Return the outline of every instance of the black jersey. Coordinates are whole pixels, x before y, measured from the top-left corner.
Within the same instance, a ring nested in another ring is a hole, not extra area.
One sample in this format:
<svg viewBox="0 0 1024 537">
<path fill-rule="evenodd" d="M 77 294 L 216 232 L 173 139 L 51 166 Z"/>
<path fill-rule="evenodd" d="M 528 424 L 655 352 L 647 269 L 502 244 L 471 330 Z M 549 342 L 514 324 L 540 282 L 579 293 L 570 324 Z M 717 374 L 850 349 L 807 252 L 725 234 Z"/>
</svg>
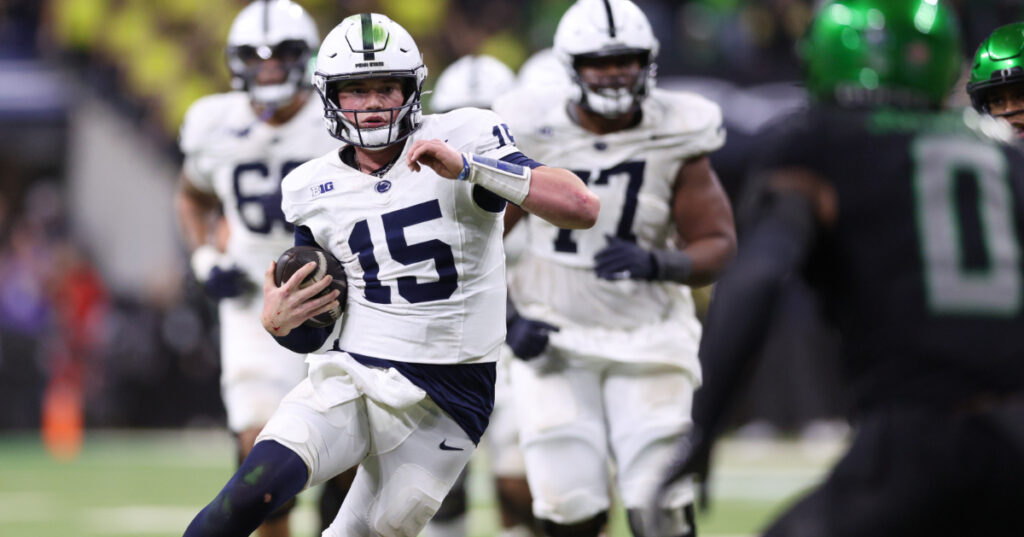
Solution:
<svg viewBox="0 0 1024 537">
<path fill-rule="evenodd" d="M 838 218 L 833 227 L 822 232 L 807 265 L 807 276 L 820 292 L 824 308 L 842 333 L 845 371 L 860 408 L 904 400 L 953 404 L 976 393 L 1018 391 L 1024 388 L 1024 272 L 1021 257 L 1024 223 L 1024 153 L 994 136 L 1000 129 L 990 119 L 959 111 L 944 113 L 882 109 L 856 111 L 831 108 L 813 108 L 776 128 L 758 168 L 763 169 L 808 168 L 829 183 L 837 194 Z"/>
</svg>

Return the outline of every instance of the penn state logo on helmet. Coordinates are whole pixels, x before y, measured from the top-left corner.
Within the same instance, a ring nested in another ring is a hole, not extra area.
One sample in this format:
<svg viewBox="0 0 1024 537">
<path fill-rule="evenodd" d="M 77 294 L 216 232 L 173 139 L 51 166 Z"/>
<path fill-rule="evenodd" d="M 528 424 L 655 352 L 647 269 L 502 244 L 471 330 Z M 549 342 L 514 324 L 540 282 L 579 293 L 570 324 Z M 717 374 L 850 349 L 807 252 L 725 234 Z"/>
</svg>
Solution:
<svg viewBox="0 0 1024 537">
<path fill-rule="evenodd" d="M 367 148 L 381 148 L 403 140 L 417 130 L 422 123 L 421 97 L 423 83 L 428 73 L 415 41 L 404 28 L 384 15 L 376 13 L 364 13 L 347 17 L 326 36 L 318 54 L 312 81 L 324 104 L 326 125 L 331 135 L 349 144 Z M 339 87 L 349 82 L 368 78 L 396 78 L 401 80 L 404 102 L 398 107 L 374 111 L 378 113 L 389 113 L 391 118 L 389 124 L 372 128 L 359 126 L 359 117 L 366 111 L 340 108 L 338 100 Z M 345 114 L 351 114 L 354 121 L 348 119 Z"/>
<path fill-rule="evenodd" d="M 558 24 L 554 40 L 554 52 L 568 71 L 578 90 L 575 101 L 588 110 L 606 117 L 618 117 L 637 109 L 653 87 L 656 68 L 654 61 L 659 49 L 659 44 L 646 17 L 637 5 L 628 0 L 579 0 L 568 9 Z M 635 55 L 639 60 L 642 69 L 632 81 L 623 85 L 592 85 L 582 79 L 577 68 L 581 61 L 614 56 L 626 56 Z"/>
<path fill-rule="evenodd" d="M 289 0 L 266 0 L 254 2 L 243 8 L 233 21 L 228 35 L 226 53 L 228 66 L 233 78 L 232 84 L 235 89 L 247 91 L 252 101 L 262 105 L 275 107 L 287 104 L 303 86 L 308 87 L 308 69 L 313 52 L 319 44 L 319 34 L 314 20 L 301 6 Z M 260 84 L 257 79 L 261 63 L 273 59 L 279 61 L 286 77 L 280 83 Z"/>
</svg>

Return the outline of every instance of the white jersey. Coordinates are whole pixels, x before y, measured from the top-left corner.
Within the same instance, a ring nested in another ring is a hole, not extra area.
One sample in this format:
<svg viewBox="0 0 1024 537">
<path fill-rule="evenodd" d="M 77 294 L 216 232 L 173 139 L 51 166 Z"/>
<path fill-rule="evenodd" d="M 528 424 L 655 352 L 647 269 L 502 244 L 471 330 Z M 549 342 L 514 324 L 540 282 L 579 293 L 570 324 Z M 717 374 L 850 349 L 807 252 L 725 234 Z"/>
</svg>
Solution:
<svg viewBox="0 0 1024 537">
<path fill-rule="evenodd" d="M 293 244 L 293 232 L 281 213 L 280 185 L 282 178 L 299 165 L 337 146 L 339 142 L 329 135 L 324 127 L 322 103 L 316 96 L 310 96 L 302 109 L 288 122 L 277 127 L 260 120 L 253 111 L 248 94 L 243 91 L 211 95 L 197 100 L 188 110 L 180 133 L 180 147 L 185 156 L 184 171 L 190 182 L 198 189 L 216 195 L 221 201 L 230 232 L 227 255 L 241 267 L 253 282 L 260 284 L 269 263 Z"/>
<path fill-rule="evenodd" d="M 643 102 L 642 122 L 636 127 L 602 136 L 582 129 L 568 116 L 565 90 L 546 89 L 520 89 L 498 99 L 493 109 L 510 123 L 518 146 L 532 158 L 547 165 L 573 170 L 601 200 L 601 210 L 595 227 L 585 230 L 563 230 L 539 218 L 529 217 L 529 250 L 516 268 L 510 293 L 524 316 L 542 319 L 561 327 L 632 330 L 665 321 L 683 309 L 692 317 L 692 299 L 687 288 L 676 283 L 600 279 L 594 272 L 594 255 L 606 246 L 609 235 L 634 241 L 644 248 L 664 248 L 675 232 L 671 209 L 675 179 L 685 159 L 717 150 L 724 142 L 721 112 L 716 104 L 696 94 L 655 90 Z"/>
<path fill-rule="evenodd" d="M 340 348 L 348 352 L 399 361 L 443 364 L 493 361 L 504 338 L 505 284 L 504 257 L 502 246 L 503 206 L 484 208 L 474 200 L 475 184 L 443 178 L 425 166 L 418 172 L 412 172 L 405 163 L 406 153 L 417 139 L 441 139 L 457 150 L 498 158 L 517 151 L 500 119 L 491 111 L 468 108 L 425 117 L 422 126 L 408 139 L 394 166 L 381 177 L 364 174 L 342 162 L 335 150 L 294 170 L 283 182 L 283 212 L 294 225 L 308 226 L 319 245 L 329 250 L 343 263 L 348 280 L 348 301 L 340 332 Z"/>
</svg>

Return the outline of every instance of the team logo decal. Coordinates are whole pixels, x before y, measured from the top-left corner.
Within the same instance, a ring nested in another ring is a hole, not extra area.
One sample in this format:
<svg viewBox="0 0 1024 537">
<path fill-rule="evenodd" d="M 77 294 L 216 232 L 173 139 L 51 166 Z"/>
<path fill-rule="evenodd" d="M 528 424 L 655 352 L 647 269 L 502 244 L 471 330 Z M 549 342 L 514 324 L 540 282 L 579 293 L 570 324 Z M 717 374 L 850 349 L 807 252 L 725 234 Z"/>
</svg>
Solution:
<svg viewBox="0 0 1024 537">
<path fill-rule="evenodd" d="M 313 199 L 319 196 L 334 190 L 334 186 L 332 181 L 328 181 L 316 186 L 310 187 L 311 192 Z"/>
<path fill-rule="evenodd" d="M 374 189 L 379 193 L 384 193 L 390 190 L 392 185 L 391 181 L 387 180 L 381 180 L 376 183 Z"/>
</svg>

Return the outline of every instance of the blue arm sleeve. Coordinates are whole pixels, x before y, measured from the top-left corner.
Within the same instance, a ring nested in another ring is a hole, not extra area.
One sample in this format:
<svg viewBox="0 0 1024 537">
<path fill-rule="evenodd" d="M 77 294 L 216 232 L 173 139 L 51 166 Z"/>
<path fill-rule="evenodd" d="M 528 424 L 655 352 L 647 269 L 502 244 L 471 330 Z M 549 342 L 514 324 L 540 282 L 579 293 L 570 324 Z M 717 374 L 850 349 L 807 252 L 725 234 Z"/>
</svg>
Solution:
<svg viewBox="0 0 1024 537">
<path fill-rule="evenodd" d="M 333 326 L 320 328 L 301 325 L 292 330 L 288 335 L 281 337 L 274 336 L 274 339 L 282 346 L 298 354 L 307 354 L 315 351 L 321 347 L 331 334 Z"/>
<path fill-rule="evenodd" d="M 334 326 L 320 328 L 301 325 L 291 331 L 288 335 L 281 337 L 274 336 L 275 340 L 284 347 L 299 354 L 308 354 L 320 348 L 330 335 Z M 294 239 L 295 246 L 314 246 L 319 247 L 311 231 L 307 226 L 295 226 Z"/>
<path fill-rule="evenodd" d="M 306 226 L 295 226 L 294 235 L 294 246 L 311 246 L 320 247 L 316 242 L 311 230 Z"/>
<path fill-rule="evenodd" d="M 501 158 L 500 160 L 532 169 L 542 166 L 545 165 L 531 159 L 520 152 L 515 152 Z"/>
</svg>

